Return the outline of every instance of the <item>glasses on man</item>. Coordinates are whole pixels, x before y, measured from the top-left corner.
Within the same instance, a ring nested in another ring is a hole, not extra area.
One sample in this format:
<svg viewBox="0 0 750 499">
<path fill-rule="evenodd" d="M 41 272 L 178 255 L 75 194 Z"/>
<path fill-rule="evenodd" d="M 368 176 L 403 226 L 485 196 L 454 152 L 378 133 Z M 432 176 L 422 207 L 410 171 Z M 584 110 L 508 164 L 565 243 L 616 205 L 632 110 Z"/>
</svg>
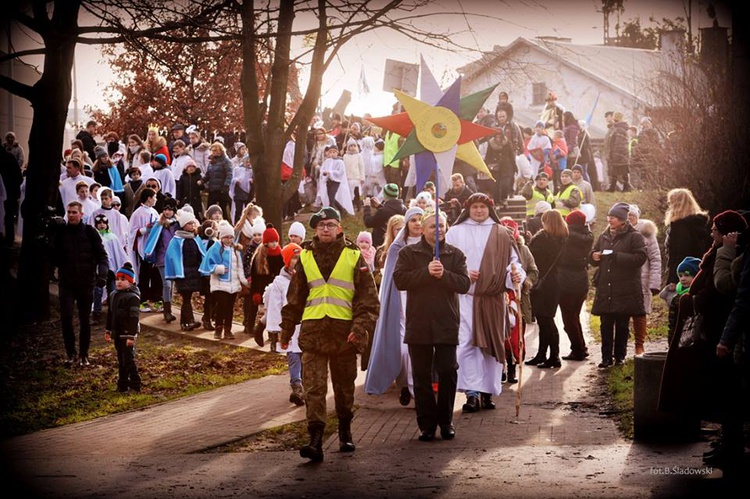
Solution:
<svg viewBox="0 0 750 499">
<path fill-rule="evenodd" d="M 333 230 L 339 227 L 339 223 L 317 223 L 317 228 L 325 230 Z"/>
</svg>

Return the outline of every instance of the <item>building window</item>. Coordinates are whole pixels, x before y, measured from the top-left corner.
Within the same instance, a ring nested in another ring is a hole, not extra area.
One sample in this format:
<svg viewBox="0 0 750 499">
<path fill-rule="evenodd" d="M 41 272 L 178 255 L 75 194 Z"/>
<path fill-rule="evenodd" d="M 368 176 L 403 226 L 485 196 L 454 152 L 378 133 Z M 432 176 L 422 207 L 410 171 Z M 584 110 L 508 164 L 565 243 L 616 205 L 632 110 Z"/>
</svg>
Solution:
<svg viewBox="0 0 750 499">
<path fill-rule="evenodd" d="M 546 101 L 545 100 L 548 93 L 547 87 L 545 83 L 533 83 L 533 90 L 532 105 L 544 105 Z"/>
</svg>

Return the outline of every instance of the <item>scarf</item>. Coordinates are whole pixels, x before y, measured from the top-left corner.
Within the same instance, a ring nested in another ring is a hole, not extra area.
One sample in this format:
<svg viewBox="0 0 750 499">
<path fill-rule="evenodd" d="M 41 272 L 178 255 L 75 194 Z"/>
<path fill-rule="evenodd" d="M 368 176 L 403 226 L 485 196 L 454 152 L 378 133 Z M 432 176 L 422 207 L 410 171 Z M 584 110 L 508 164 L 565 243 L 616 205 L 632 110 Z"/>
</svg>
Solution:
<svg viewBox="0 0 750 499">
<path fill-rule="evenodd" d="M 280 245 L 278 245 L 274 248 L 269 247 L 271 246 L 266 246 L 267 252 L 267 256 L 278 256 L 282 254 L 282 249 Z"/>
<path fill-rule="evenodd" d="M 512 242 L 505 228 L 498 224 L 492 227 L 479 268 L 479 277 L 475 285 L 473 304 L 473 336 L 472 345 L 479 347 L 487 354 L 492 356 L 500 363 L 505 363 L 506 359 L 504 343 L 506 336 L 506 304 L 505 297 L 506 265 L 510 258 Z"/>
<path fill-rule="evenodd" d="M 247 237 L 251 239 L 252 239 L 253 235 L 252 231 L 253 227 L 253 225 L 246 219 L 241 229 L 242 234 Z"/>
<path fill-rule="evenodd" d="M 110 178 L 111 184 L 110 182 L 110 187 L 114 193 L 120 193 L 124 192 L 124 186 L 118 170 L 115 166 L 110 166 L 108 169 L 108 173 Z"/>
<path fill-rule="evenodd" d="M 690 287 L 685 287 L 681 284 L 683 283 L 678 283 L 676 287 L 676 291 L 678 296 L 680 296 L 690 291 Z"/>
</svg>

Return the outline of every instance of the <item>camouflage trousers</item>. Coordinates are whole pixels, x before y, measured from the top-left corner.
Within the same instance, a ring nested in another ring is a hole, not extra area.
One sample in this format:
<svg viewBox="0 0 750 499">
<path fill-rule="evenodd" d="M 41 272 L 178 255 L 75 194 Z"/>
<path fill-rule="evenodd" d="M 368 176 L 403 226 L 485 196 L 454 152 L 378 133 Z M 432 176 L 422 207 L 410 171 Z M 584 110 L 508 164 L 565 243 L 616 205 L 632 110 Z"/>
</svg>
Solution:
<svg viewBox="0 0 750 499">
<path fill-rule="evenodd" d="M 328 383 L 328 368 L 330 364 L 331 380 L 334 392 L 335 408 L 339 420 L 351 419 L 353 415 L 352 410 L 354 399 L 355 382 L 357 374 L 357 361 L 356 352 L 353 350 L 346 353 L 333 355 L 308 352 L 302 352 L 302 376 L 305 389 L 306 414 L 308 423 L 320 423 L 325 425 L 327 413 L 326 402 Z"/>
</svg>

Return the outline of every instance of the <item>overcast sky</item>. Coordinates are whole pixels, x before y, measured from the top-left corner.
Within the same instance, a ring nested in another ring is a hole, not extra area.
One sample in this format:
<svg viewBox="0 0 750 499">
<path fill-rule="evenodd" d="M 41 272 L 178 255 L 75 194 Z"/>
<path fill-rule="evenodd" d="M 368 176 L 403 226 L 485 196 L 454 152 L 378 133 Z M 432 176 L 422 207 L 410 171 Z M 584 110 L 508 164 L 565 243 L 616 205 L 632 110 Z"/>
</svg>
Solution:
<svg viewBox="0 0 750 499">
<path fill-rule="evenodd" d="M 453 37 L 463 45 L 481 51 L 491 50 L 495 45 L 507 45 L 518 37 L 555 36 L 571 38 L 574 44 L 601 44 L 603 40 L 603 20 L 600 0 L 439 0 L 429 5 L 426 11 L 465 11 L 467 16 L 428 16 L 420 19 L 420 27 L 439 32 L 461 32 Z M 352 40 L 341 52 L 324 77 L 322 102 L 324 106 L 332 106 L 345 88 L 352 92 L 352 102 L 346 112 L 358 114 L 370 112 L 374 115 L 387 114 L 395 99 L 391 93 L 382 91 L 385 60 L 389 58 L 416 64 L 422 54 L 440 84 L 445 87 L 455 79 L 457 68 L 480 57 L 478 53 L 468 51 L 453 53 L 421 45 L 390 31 L 381 31 L 366 34 Z M 96 48 L 80 45 L 77 52 L 77 94 L 79 107 L 89 104 L 103 106 L 103 88 L 112 80 Z M 684 0 L 625 0 L 623 22 L 639 17 L 643 28 L 650 26 L 649 17 L 672 19 L 685 16 Z M 697 29 L 711 24 L 705 12 L 708 2 L 693 0 L 694 33 L 698 33 Z M 363 67 L 371 92 L 367 97 L 358 93 L 358 80 Z M 731 19 L 720 5 L 717 10 L 720 25 L 729 27 Z M 610 18 L 611 32 L 613 36 L 615 20 Z"/>
</svg>

